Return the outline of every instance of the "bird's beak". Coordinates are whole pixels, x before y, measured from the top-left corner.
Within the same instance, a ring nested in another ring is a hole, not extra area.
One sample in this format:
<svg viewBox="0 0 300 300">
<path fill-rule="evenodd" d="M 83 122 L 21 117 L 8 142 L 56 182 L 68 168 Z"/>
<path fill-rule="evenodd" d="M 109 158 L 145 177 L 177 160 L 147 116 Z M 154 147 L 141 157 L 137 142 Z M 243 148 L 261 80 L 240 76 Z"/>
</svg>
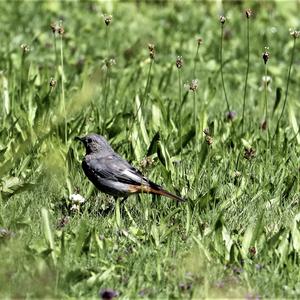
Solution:
<svg viewBox="0 0 300 300">
<path fill-rule="evenodd" d="M 77 142 L 78 141 L 83 142 L 84 140 L 85 139 L 77 136 L 74 138 Z"/>
</svg>

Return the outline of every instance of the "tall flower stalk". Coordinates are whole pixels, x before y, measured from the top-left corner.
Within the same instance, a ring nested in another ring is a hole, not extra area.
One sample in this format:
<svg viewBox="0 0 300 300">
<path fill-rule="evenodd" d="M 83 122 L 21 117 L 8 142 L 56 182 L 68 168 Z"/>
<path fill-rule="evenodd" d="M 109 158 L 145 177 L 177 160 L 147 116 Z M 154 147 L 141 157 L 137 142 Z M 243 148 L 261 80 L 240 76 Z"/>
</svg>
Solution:
<svg viewBox="0 0 300 300">
<path fill-rule="evenodd" d="M 151 76 L 151 72 L 155 57 L 155 45 L 153 44 L 148 44 L 148 46 L 150 62 L 148 73 L 147 80 L 143 96 L 143 99 L 146 98 L 149 88 Z"/>
<path fill-rule="evenodd" d="M 268 51 L 268 47 L 265 47 L 265 51 L 262 56 L 265 66 L 265 70 L 264 79 L 265 77 L 264 84 L 264 107 L 265 105 L 264 112 L 264 121 L 262 125 L 262 129 L 266 129 L 267 133 L 267 148 L 269 144 L 269 128 L 268 109 L 268 100 L 267 89 L 268 87 L 267 82 L 268 72 L 267 65 L 270 55 Z"/>
<path fill-rule="evenodd" d="M 198 116 L 197 110 L 196 93 L 196 92 L 198 88 L 198 81 L 197 79 L 193 79 L 191 82 L 184 85 L 186 89 L 193 93 L 193 98 L 194 112 L 193 117 L 194 117 L 195 135 L 195 142 L 196 146 L 195 149 L 198 150 L 198 140 L 197 135 L 198 137 L 197 114 Z"/>
<path fill-rule="evenodd" d="M 196 146 L 196 150 L 198 150 L 198 130 L 197 122 L 198 110 L 196 98 L 196 94 L 194 93 L 193 94 L 193 99 L 194 117 L 195 136 Z M 199 51 L 200 45 L 203 43 L 202 38 L 198 38 L 197 41 L 197 48 L 196 53 L 194 59 L 193 78 L 197 78 L 196 77 L 196 68 L 199 57 Z M 194 91 L 193 92 L 197 89 L 198 85 L 198 81 L 195 79 L 194 79 L 190 85 L 190 90 Z"/>
<path fill-rule="evenodd" d="M 242 119 L 242 135 L 244 132 L 244 125 L 245 111 L 245 107 L 247 91 L 248 78 L 250 63 L 250 46 L 249 27 L 249 20 L 252 14 L 252 11 L 249 9 L 248 8 L 245 12 L 245 13 L 247 20 L 246 32 L 247 40 L 247 66 L 245 79 L 244 92 L 243 100 Z"/>
<path fill-rule="evenodd" d="M 110 15 L 104 15 L 104 22 L 106 26 L 106 40 L 107 46 L 106 44 L 107 50 L 107 57 L 105 61 L 105 69 L 106 71 L 104 89 L 103 93 L 104 105 L 104 111 L 102 119 L 102 131 L 106 130 L 105 129 L 105 120 L 107 117 L 107 105 L 110 88 L 110 69 L 111 65 L 115 62 L 113 61 L 115 60 L 109 59 L 110 49 L 110 43 L 109 26 L 112 20 L 112 16 Z"/>
<path fill-rule="evenodd" d="M 205 140 L 208 146 L 208 151 L 207 166 L 208 186 L 209 190 L 211 187 L 211 149 L 212 151 L 211 147 L 213 143 L 213 138 L 210 133 L 209 128 L 205 128 L 203 132 L 205 135 Z"/>
<path fill-rule="evenodd" d="M 182 113 L 181 109 L 182 103 L 182 84 L 181 73 L 181 69 L 183 65 L 183 61 L 182 56 L 178 56 L 176 60 L 176 66 L 178 70 L 178 93 L 179 111 L 179 126 L 180 144 L 180 149 L 181 165 L 182 163 Z"/>
<path fill-rule="evenodd" d="M 202 38 L 198 38 L 197 41 L 197 46 L 196 53 L 194 59 L 193 75 L 193 78 L 196 78 L 196 69 L 197 63 L 199 59 L 199 51 L 200 45 L 201 45 L 203 41 Z"/>
<path fill-rule="evenodd" d="M 151 77 L 151 73 L 154 62 L 155 56 L 155 45 L 153 44 L 148 44 L 149 55 L 150 61 L 147 77 L 145 88 L 139 105 L 135 114 L 132 122 L 130 128 L 129 133 L 132 133 L 132 129 L 135 121 L 138 115 L 140 110 L 142 109 L 145 104 L 147 96 L 148 92 L 149 93 Z"/>
<path fill-rule="evenodd" d="M 20 78 L 20 95 L 21 103 L 23 100 L 24 87 L 25 77 L 26 67 L 25 60 L 27 55 L 30 51 L 30 47 L 26 44 L 21 44 L 20 48 L 22 49 L 21 65 Z M 27 78 L 26 79 L 27 81 Z"/>
<path fill-rule="evenodd" d="M 224 16 L 220 16 L 221 29 L 220 44 L 220 70 L 221 74 L 222 86 L 226 103 L 227 107 L 228 113 L 230 112 L 230 108 L 229 104 L 225 87 L 223 72 L 223 41 L 224 25 L 226 21 L 226 17 Z"/>
<path fill-rule="evenodd" d="M 295 50 L 296 46 L 296 39 L 299 38 L 300 34 L 300 31 L 296 31 L 294 30 L 289 32 L 291 33 L 290 34 L 293 38 L 293 46 L 292 50 L 290 63 L 288 73 L 286 86 L 285 95 L 284 101 L 281 113 L 280 112 L 280 116 L 277 122 L 275 133 L 277 133 L 279 129 L 280 122 L 281 120 L 286 106 L 288 94 L 290 80 L 291 76 L 291 72 L 294 59 Z"/>
<path fill-rule="evenodd" d="M 58 64 L 57 47 L 56 38 L 56 34 L 58 30 L 59 27 L 58 27 L 56 23 L 52 23 L 50 26 L 51 30 L 52 30 L 53 40 L 54 49 L 55 61 L 55 69 L 56 67 L 55 73 L 57 73 Z M 56 74 L 55 75 L 56 77 Z"/>
<path fill-rule="evenodd" d="M 60 37 L 60 55 L 61 75 L 61 98 L 62 108 L 64 120 L 64 138 L 66 146 L 68 137 L 67 134 L 68 130 L 67 125 L 66 108 L 65 101 L 65 94 L 64 83 L 65 79 L 64 66 L 64 61 L 63 46 L 63 42 L 64 28 L 62 25 L 62 21 L 60 21 L 57 31 Z"/>
</svg>

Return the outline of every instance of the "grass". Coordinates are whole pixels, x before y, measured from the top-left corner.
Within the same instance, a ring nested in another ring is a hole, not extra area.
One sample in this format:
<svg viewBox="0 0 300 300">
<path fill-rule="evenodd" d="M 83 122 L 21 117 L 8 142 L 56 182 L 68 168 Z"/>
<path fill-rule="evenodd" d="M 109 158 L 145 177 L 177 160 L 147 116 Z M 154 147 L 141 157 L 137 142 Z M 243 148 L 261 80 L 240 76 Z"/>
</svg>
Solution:
<svg viewBox="0 0 300 300">
<path fill-rule="evenodd" d="M 299 273 L 300 229 L 299 192 L 299 85 L 299 45 L 289 33 L 289 28 L 299 28 L 298 2 L 225 2 L 221 8 L 214 2 L 206 2 L 204 6 L 190 1 L 149 4 L 143 3 L 85 2 L 46 2 L 1 3 L 0 91 L 1 95 L 0 134 L 0 298 L 99 298 L 99 291 L 110 288 L 118 292 L 120 298 L 249 298 L 300 298 Z M 117 201 L 113 212 L 104 218 L 99 212 L 114 200 L 97 191 L 84 176 L 80 163 L 84 154 L 82 146 L 73 139 L 89 132 L 104 134 L 117 152 L 130 161 L 154 181 L 187 198 L 186 203 L 177 203 L 168 199 L 144 195 L 130 197 L 123 208 Z M 267 89 L 261 81 L 265 71 L 261 51 L 266 44 L 272 49 L 267 71 L 272 80 Z M 267 92 L 269 139 L 260 127 Z M 74 211 L 70 195 L 79 193 L 87 200 Z M 223 88 L 225 84 L 230 109 L 238 114 L 233 120 L 228 120 Z M 183 90 L 183 84 L 198 79 L 198 89 L 193 93 Z M 61 24 L 65 27 L 63 36 L 53 34 L 49 24 Z M 247 7 L 254 11 L 248 33 L 245 27 Z M 226 23 L 222 31 L 222 49 L 220 49 L 220 12 L 226 16 Z M 149 57 L 148 43 L 155 44 L 155 60 Z M 180 53 L 184 63 L 179 74 L 175 62 Z M 107 26 L 103 17 L 112 14 L 111 23 Z M 28 44 L 30 52 L 20 48 L 20 44 Z M 199 35 L 204 41 L 197 49 Z M 106 65 L 113 58 L 117 63 Z M 209 128 L 203 134 L 199 129 Z"/>
</svg>

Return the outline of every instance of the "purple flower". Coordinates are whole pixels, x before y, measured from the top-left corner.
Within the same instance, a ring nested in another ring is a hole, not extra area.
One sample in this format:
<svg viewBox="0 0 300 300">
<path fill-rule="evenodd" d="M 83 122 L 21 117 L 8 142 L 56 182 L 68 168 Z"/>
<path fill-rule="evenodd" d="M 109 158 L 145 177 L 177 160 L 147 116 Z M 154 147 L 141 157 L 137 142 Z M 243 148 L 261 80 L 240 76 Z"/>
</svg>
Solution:
<svg viewBox="0 0 300 300">
<path fill-rule="evenodd" d="M 227 112 L 226 116 L 228 120 L 232 121 L 236 116 L 238 114 L 234 111 L 231 111 Z"/>
</svg>

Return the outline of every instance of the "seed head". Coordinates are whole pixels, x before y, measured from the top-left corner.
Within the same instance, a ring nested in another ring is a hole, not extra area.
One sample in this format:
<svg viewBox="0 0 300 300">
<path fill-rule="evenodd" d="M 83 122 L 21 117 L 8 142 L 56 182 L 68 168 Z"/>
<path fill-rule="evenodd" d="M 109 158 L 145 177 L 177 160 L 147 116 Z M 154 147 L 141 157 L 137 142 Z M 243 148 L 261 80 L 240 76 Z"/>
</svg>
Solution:
<svg viewBox="0 0 300 300">
<path fill-rule="evenodd" d="M 149 42 L 148 47 L 149 51 L 155 51 L 155 45 L 150 43 Z"/>
<path fill-rule="evenodd" d="M 257 252 L 256 247 L 253 246 L 249 248 L 249 253 L 251 256 L 255 256 Z"/>
<path fill-rule="evenodd" d="M 178 56 L 176 60 L 176 66 L 178 69 L 182 68 L 183 64 L 183 61 L 182 56 Z"/>
<path fill-rule="evenodd" d="M 267 121 L 265 120 L 260 124 L 260 128 L 263 130 L 266 130 L 268 126 Z"/>
<path fill-rule="evenodd" d="M 211 136 L 207 135 L 206 135 L 205 139 L 208 145 L 212 145 L 213 143 L 213 138 Z"/>
<path fill-rule="evenodd" d="M 226 17 L 222 15 L 222 16 L 219 17 L 220 23 L 223 25 L 226 21 Z"/>
<path fill-rule="evenodd" d="M 183 86 L 188 90 L 194 92 L 197 90 L 198 86 L 198 81 L 197 79 L 193 79 L 190 83 L 187 83 Z"/>
<path fill-rule="evenodd" d="M 245 12 L 246 17 L 249 19 L 252 15 L 252 10 L 250 9 L 246 9 Z"/>
<path fill-rule="evenodd" d="M 54 78 L 51 78 L 49 84 L 51 88 L 54 88 L 56 86 L 57 82 Z"/>
<path fill-rule="evenodd" d="M 263 59 L 265 64 L 268 62 L 270 55 L 268 51 L 270 49 L 267 47 L 265 47 L 265 50 L 263 54 L 262 53 L 262 57 Z"/>
<path fill-rule="evenodd" d="M 203 131 L 203 132 L 205 135 L 205 140 L 208 145 L 212 145 L 213 143 L 213 139 L 210 135 L 209 128 L 205 128 Z"/>
<path fill-rule="evenodd" d="M 0 227 L 0 238 L 7 239 L 14 236 L 15 234 L 15 233 L 5 228 Z"/>
<path fill-rule="evenodd" d="M 107 27 L 108 26 L 109 26 L 112 20 L 112 15 L 104 15 L 104 21 Z"/>
<path fill-rule="evenodd" d="M 114 58 L 109 58 L 111 59 L 105 59 L 105 62 L 104 60 L 106 68 L 111 68 L 114 64 L 115 66 L 116 62 Z"/>
<path fill-rule="evenodd" d="M 203 39 L 202 38 L 198 38 L 197 41 L 198 46 L 199 46 L 203 43 Z"/>
<path fill-rule="evenodd" d="M 209 135 L 210 133 L 209 128 L 208 127 L 204 129 L 203 132 L 205 135 Z"/>
<path fill-rule="evenodd" d="M 56 23 L 51 23 L 50 27 L 54 35 L 58 30 L 58 27 Z"/>
<path fill-rule="evenodd" d="M 65 32 L 64 27 L 63 26 L 59 26 L 57 29 L 58 34 L 62 36 Z"/>
<path fill-rule="evenodd" d="M 150 43 L 148 44 L 149 54 L 150 59 L 154 59 L 155 57 L 155 45 Z"/>
<path fill-rule="evenodd" d="M 140 167 L 143 169 L 145 169 L 151 166 L 154 162 L 153 158 L 150 156 L 146 156 L 148 157 L 144 157 L 140 162 Z"/>
<path fill-rule="evenodd" d="M 290 29 L 290 35 L 295 39 L 299 38 L 300 34 L 300 31 L 298 31 Z"/>
<path fill-rule="evenodd" d="M 29 45 L 25 44 L 21 44 L 20 47 L 23 51 L 24 54 L 30 52 L 30 48 Z"/>
</svg>

